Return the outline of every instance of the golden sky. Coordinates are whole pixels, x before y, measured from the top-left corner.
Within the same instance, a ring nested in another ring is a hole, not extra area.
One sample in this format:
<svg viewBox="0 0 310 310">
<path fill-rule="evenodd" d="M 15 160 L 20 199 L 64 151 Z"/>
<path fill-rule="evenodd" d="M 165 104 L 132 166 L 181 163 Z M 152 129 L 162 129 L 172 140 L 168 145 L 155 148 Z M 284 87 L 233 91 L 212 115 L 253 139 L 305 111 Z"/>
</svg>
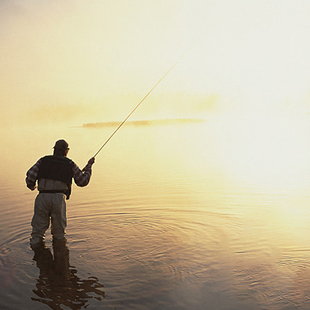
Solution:
<svg viewBox="0 0 310 310">
<path fill-rule="evenodd" d="M 310 65 L 310 2 L 306 0 L 212 0 L 83 0 L 23 0 L 0 0 L 0 83 L 1 113 L 5 116 L 2 125 L 21 118 L 28 121 L 72 119 L 79 124 L 93 121 L 122 120 L 183 53 L 199 38 L 197 43 L 157 88 L 135 117 L 139 118 L 174 117 L 189 117 L 206 114 L 210 111 L 251 112 L 273 112 L 284 111 L 305 113 L 309 111 Z"/>
</svg>

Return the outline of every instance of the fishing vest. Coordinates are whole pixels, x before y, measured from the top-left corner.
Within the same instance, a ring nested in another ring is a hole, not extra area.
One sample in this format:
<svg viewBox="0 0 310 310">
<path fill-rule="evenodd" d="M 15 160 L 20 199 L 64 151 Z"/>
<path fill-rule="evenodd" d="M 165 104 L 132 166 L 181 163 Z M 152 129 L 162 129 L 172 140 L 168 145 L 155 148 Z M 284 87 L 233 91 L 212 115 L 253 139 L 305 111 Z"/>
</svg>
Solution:
<svg viewBox="0 0 310 310">
<path fill-rule="evenodd" d="M 38 175 L 38 179 L 46 179 L 60 181 L 66 184 L 68 189 L 65 193 L 68 200 L 71 193 L 71 189 L 73 174 L 72 170 L 74 165 L 72 161 L 66 157 L 62 156 L 49 155 L 41 158 L 41 162 L 39 168 Z M 52 192 L 57 192 L 56 190 Z"/>
</svg>

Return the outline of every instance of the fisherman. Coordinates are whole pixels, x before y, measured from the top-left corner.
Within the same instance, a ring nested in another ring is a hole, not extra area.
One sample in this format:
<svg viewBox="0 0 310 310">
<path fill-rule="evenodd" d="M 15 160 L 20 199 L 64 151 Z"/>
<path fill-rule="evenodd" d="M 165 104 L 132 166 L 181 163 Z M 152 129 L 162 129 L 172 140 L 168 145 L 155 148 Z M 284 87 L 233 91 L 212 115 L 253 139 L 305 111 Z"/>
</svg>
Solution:
<svg viewBox="0 0 310 310">
<path fill-rule="evenodd" d="M 30 246 L 34 249 L 44 243 L 44 239 L 45 233 L 49 226 L 51 220 L 51 233 L 53 236 L 53 241 L 65 240 L 65 230 L 67 222 L 66 217 L 66 199 L 69 199 L 71 193 L 72 177 L 78 186 L 83 187 L 89 184 L 92 171 L 92 166 L 95 160 L 94 156 L 90 159 L 84 169 L 80 170 L 78 166 L 71 160 L 67 156 L 69 149 L 68 143 L 64 140 L 59 140 L 55 143 L 53 155 L 49 155 L 41 158 L 27 171 L 26 183 L 28 188 L 31 190 L 37 189 L 36 182 L 38 179 L 38 189 L 39 193 L 35 199 L 34 212 L 31 224 L 32 230 L 30 242 Z"/>
</svg>

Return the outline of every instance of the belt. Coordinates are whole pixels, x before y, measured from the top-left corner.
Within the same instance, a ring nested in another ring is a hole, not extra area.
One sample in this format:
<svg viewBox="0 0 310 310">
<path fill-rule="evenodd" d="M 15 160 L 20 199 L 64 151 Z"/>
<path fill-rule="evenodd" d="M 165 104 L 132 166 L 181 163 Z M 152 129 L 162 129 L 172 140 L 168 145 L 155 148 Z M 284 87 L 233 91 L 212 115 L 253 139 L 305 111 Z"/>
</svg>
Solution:
<svg viewBox="0 0 310 310">
<path fill-rule="evenodd" d="M 62 194 L 66 193 L 62 190 L 41 190 L 39 191 L 40 195 L 42 193 L 64 193 Z"/>
</svg>

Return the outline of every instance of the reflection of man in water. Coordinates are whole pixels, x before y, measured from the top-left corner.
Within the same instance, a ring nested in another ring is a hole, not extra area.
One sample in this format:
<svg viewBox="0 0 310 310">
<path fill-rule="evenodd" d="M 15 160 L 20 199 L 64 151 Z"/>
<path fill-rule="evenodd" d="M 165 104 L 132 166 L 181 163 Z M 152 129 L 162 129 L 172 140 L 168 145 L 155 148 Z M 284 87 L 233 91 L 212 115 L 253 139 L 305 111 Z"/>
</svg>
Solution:
<svg viewBox="0 0 310 310">
<path fill-rule="evenodd" d="M 32 190 L 36 189 L 36 180 L 38 180 L 38 187 L 39 193 L 35 201 L 34 214 L 31 225 L 33 226 L 30 242 L 32 248 L 40 245 L 44 239 L 45 233 L 49 226 L 51 219 L 51 231 L 54 240 L 64 238 L 66 225 L 66 205 L 65 198 L 69 199 L 71 193 L 72 177 L 78 186 L 86 186 L 89 182 L 92 170 L 91 169 L 95 159 L 91 158 L 83 170 L 80 170 L 76 164 L 71 160 L 66 157 L 69 150 L 68 143 L 64 140 L 58 140 L 54 147 L 54 154 L 51 156 L 46 156 L 38 160 L 36 164 L 27 171 L 26 183 L 28 188 Z"/>
<path fill-rule="evenodd" d="M 53 246 L 54 258 L 49 248 L 45 247 L 44 243 L 34 249 L 34 258 L 40 271 L 40 275 L 33 293 L 37 296 L 31 298 L 32 300 L 41 302 L 53 309 L 63 309 L 62 305 L 71 309 L 76 310 L 87 307 L 88 300 L 94 298 L 99 301 L 103 300 L 105 293 L 101 290 L 104 286 L 98 282 L 98 279 L 94 277 L 90 277 L 86 280 L 82 280 L 77 277 L 75 269 L 70 268 L 69 261 L 69 251 L 66 245 L 65 238 L 61 240 L 54 239 Z"/>
</svg>

